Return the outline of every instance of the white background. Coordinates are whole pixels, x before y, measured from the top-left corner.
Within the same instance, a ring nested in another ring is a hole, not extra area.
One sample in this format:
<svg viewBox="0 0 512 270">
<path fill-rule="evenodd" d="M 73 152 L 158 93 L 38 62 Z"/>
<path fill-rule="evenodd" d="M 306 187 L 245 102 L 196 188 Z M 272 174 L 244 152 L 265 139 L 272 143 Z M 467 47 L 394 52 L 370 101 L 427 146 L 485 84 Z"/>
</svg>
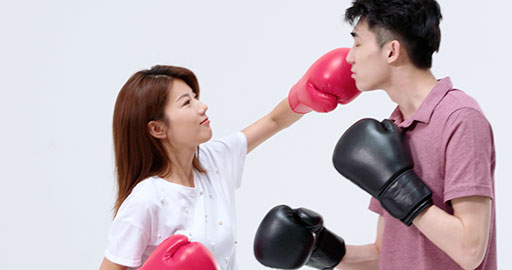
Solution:
<svg viewBox="0 0 512 270">
<path fill-rule="evenodd" d="M 182 65 L 193 70 L 199 78 L 202 99 L 208 106 L 215 139 L 238 131 L 269 112 L 287 94 L 289 89 L 318 57 L 333 48 L 351 46 L 350 26 L 341 20 L 350 1 L 319 0 L 201 1 L 2 1 L 0 9 L 0 124 L 0 170 L 1 174 L 0 203 L 0 259 L 3 269 L 97 269 L 103 256 L 115 195 L 114 166 L 111 127 L 113 108 L 118 91 L 131 74 L 156 64 Z M 242 186 L 237 195 L 239 257 L 240 269 L 263 269 L 253 256 L 252 245 L 256 229 L 264 214 L 273 206 L 284 203 L 296 207 L 307 207 L 322 214 L 327 227 L 352 244 L 364 244 L 374 241 L 377 215 L 367 210 L 369 195 L 338 175 L 331 163 L 332 150 L 339 136 L 350 124 L 363 117 L 386 118 L 395 106 L 382 90 L 362 95 L 352 103 L 327 114 L 311 113 L 293 126 L 274 137 L 248 156 Z M 497 154 L 496 181 L 498 264 L 500 269 L 512 269 L 512 220 L 509 216 L 512 201 L 509 171 L 512 159 L 510 137 L 510 64 L 512 60 L 510 49 L 510 12 L 512 5 L 506 1 L 456 1 L 440 0 L 443 14 L 441 52 L 435 55 L 433 72 L 438 78 L 450 76 L 455 85 L 477 99 L 493 127 Z"/>
</svg>

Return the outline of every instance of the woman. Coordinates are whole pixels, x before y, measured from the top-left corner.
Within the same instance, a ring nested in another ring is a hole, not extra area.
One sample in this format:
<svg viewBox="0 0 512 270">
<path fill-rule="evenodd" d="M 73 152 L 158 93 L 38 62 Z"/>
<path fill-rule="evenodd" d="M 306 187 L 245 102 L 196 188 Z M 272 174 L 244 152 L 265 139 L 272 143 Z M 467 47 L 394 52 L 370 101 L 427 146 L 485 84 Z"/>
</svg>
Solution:
<svg viewBox="0 0 512 270">
<path fill-rule="evenodd" d="M 285 99 L 276 106 L 273 111 L 241 131 L 221 139 L 210 141 L 212 133 L 206 112 L 208 107 L 199 100 L 199 87 L 195 75 L 186 68 L 167 66 L 156 66 L 151 69 L 137 72 L 125 84 L 118 95 L 114 111 L 113 132 L 118 184 L 119 189 L 115 207 L 116 215 L 109 231 L 107 248 L 100 269 L 123 269 L 140 266 L 163 240 L 172 235 L 181 234 L 201 243 L 211 251 L 222 269 L 236 269 L 235 208 L 234 201 L 235 191 L 240 185 L 245 156 L 268 138 L 300 119 L 304 111 L 294 112 L 290 106 L 297 108 L 311 107 L 321 99 L 338 99 L 331 95 L 325 97 L 321 95 L 314 101 L 301 99 L 307 88 L 300 82 L 292 88 L 293 101 Z M 316 61 L 330 62 L 346 58 L 344 53 Z M 331 75 L 329 81 L 340 78 Z M 326 71 L 336 71 L 322 68 Z"/>
</svg>

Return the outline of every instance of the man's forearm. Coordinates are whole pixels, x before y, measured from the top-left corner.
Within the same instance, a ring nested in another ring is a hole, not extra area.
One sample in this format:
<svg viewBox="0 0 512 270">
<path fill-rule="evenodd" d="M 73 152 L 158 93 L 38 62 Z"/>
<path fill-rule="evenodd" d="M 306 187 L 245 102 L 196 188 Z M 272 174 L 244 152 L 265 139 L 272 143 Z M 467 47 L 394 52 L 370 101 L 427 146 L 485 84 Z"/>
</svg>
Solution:
<svg viewBox="0 0 512 270">
<path fill-rule="evenodd" d="M 346 245 L 346 253 L 341 262 L 336 268 L 337 269 L 349 270 L 353 269 L 364 270 L 371 270 L 378 269 L 378 260 L 380 252 L 375 244 L 370 244 L 366 245 L 359 246 L 351 245 Z"/>
<path fill-rule="evenodd" d="M 454 215 L 449 214 L 436 206 L 432 206 L 418 216 L 413 222 L 416 227 L 431 241 L 448 255 L 464 269 L 474 269 L 480 264 L 485 254 L 488 242 L 489 229 L 490 223 L 490 199 L 482 197 L 476 197 L 472 198 L 467 198 L 461 202 L 451 202 L 454 206 L 455 211 Z"/>
</svg>

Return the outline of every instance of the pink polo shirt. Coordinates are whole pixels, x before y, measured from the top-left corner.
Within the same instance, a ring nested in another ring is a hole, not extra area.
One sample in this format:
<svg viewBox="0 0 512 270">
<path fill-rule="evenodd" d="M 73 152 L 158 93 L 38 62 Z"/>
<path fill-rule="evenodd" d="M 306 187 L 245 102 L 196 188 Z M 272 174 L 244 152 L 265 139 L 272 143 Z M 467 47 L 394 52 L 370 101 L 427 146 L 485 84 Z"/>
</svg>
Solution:
<svg viewBox="0 0 512 270">
<path fill-rule="evenodd" d="M 488 247 L 483 262 L 477 269 L 482 270 L 493 270 L 497 268 L 494 186 L 495 155 L 492 130 L 490 125 L 476 101 L 463 92 L 453 88 L 449 78 L 440 79 L 413 116 L 404 121 L 398 106 L 389 118 L 404 130 L 410 146 L 414 163 L 414 171 L 432 191 L 434 204 L 448 213 L 453 214 L 450 200 L 475 195 L 492 198 L 492 217 Z M 376 199 L 372 198 L 369 209 L 383 216 L 385 221 L 379 264 L 379 269 L 393 270 L 428 269 L 445 270 L 462 269 L 449 256 L 431 242 L 413 225 L 408 227 L 387 213 Z"/>
</svg>

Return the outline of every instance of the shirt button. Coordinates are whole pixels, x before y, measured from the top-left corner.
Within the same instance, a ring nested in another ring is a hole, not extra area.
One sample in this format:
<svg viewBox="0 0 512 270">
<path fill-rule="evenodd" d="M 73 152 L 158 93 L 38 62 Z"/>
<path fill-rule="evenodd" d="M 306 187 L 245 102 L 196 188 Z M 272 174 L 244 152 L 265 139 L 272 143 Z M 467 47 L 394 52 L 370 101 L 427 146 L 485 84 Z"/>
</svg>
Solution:
<svg viewBox="0 0 512 270">
<path fill-rule="evenodd" d="M 237 243 L 238 245 L 238 241 L 234 241 L 235 246 Z"/>
<path fill-rule="evenodd" d="M 157 237 L 160 238 L 161 238 L 161 234 L 158 234 Z"/>
<path fill-rule="evenodd" d="M 160 198 L 160 202 L 163 203 L 164 202 L 164 198 L 162 198 L 164 197 Z"/>
<path fill-rule="evenodd" d="M 221 219 L 218 223 L 218 225 L 222 225 L 223 223 Z"/>
<path fill-rule="evenodd" d="M 230 262 L 229 261 L 229 257 L 225 257 L 226 263 Z"/>
</svg>

